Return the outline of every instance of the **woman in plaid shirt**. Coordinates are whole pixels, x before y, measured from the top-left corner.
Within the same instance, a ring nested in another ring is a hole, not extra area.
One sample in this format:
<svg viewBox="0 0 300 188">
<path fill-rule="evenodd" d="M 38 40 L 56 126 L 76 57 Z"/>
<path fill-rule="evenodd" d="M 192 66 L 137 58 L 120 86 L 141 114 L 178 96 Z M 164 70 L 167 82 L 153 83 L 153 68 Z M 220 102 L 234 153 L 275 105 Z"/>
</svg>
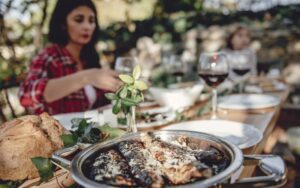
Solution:
<svg viewBox="0 0 300 188">
<path fill-rule="evenodd" d="M 97 19 L 97 13 L 94 5 L 91 0 L 58 0 L 51 19 L 48 38 L 53 43 L 43 50 L 32 60 L 26 80 L 21 84 L 19 93 L 21 104 L 32 113 L 39 114 L 45 111 L 52 114 L 83 111 L 106 104 L 107 102 L 104 96 L 104 91 L 115 91 L 120 87 L 121 82 L 117 77 L 116 71 L 100 69 L 99 59 L 95 47 L 98 38 L 99 30 Z"/>
</svg>

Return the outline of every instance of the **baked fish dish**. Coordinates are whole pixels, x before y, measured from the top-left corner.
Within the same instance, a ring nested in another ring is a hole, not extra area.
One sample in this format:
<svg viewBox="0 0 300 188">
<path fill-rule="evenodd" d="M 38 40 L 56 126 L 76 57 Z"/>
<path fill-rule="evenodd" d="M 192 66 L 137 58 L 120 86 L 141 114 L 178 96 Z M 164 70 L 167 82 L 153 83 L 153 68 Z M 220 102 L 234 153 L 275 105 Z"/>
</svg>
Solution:
<svg viewBox="0 0 300 188">
<path fill-rule="evenodd" d="M 83 163 L 85 167 L 83 171 L 86 177 L 93 181 L 117 187 L 152 187 L 156 188 L 177 185 L 182 185 L 209 178 L 221 172 L 228 167 L 230 163 L 230 159 L 220 151 L 212 146 L 203 147 L 199 147 L 194 143 L 190 141 L 188 137 L 181 136 L 171 142 L 167 142 L 157 137 L 151 133 L 144 133 L 141 137 L 122 141 L 99 152 L 93 153 L 95 154 Z"/>
</svg>

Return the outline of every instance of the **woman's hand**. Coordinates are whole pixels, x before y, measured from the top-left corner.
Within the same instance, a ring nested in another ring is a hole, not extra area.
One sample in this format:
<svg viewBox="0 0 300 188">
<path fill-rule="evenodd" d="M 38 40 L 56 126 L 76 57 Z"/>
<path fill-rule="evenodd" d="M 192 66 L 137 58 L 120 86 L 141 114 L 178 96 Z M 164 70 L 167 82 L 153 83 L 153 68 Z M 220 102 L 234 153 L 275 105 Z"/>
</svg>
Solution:
<svg viewBox="0 0 300 188">
<path fill-rule="evenodd" d="M 116 91 L 123 84 L 118 78 L 118 74 L 112 70 L 108 70 L 93 68 L 95 69 L 90 69 L 79 71 L 79 72 L 62 77 L 49 80 L 46 86 L 43 94 L 45 101 L 49 103 L 60 99 L 72 93 L 81 89 L 88 84 L 92 85 L 97 88 L 112 91 Z"/>
<path fill-rule="evenodd" d="M 121 87 L 122 83 L 120 79 L 118 78 L 118 74 L 114 71 L 106 69 L 99 69 L 95 68 L 93 69 L 87 70 L 87 75 L 88 83 L 92 85 L 97 88 L 111 91 L 115 91 Z"/>
</svg>

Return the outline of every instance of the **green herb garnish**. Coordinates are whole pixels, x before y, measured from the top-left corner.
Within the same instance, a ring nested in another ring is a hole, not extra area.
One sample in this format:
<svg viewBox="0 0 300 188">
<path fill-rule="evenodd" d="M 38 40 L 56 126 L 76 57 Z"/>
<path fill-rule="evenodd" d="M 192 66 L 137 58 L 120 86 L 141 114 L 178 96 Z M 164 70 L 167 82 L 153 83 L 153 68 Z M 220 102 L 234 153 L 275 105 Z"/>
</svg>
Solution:
<svg viewBox="0 0 300 188">
<path fill-rule="evenodd" d="M 107 135 L 104 139 L 107 140 L 113 139 L 121 136 L 126 133 L 125 131 L 120 129 L 111 127 L 107 124 L 105 124 L 103 125 L 99 127 L 98 127 L 102 133 L 102 134 Z"/>
<path fill-rule="evenodd" d="M 53 173 L 55 167 L 54 166 L 51 162 L 51 159 L 42 157 L 33 157 L 35 158 L 31 158 L 32 163 L 33 163 L 38 170 L 40 177 L 42 182 L 46 181 L 53 177 L 54 173 L 54 171 Z"/>
<path fill-rule="evenodd" d="M 59 137 L 62 139 L 62 140 L 64 144 L 64 147 L 69 147 L 73 146 L 77 143 L 78 137 L 76 135 L 70 134 L 64 134 Z"/>
<path fill-rule="evenodd" d="M 88 119 L 80 118 L 75 118 L 71 120 L 72 124 L 72 128 L 76 130 L 72 131 L 71 132 L 70 130 L 71 134 L 65 134 L 61 135 L 61 139 L 63 140 L 64 144 L 65 147 L 69 147 L 73 146 L 79 142 L 82 143 L 88 143 L 93 144 L 99 142 L 99 141 L 103 141 L 115 138 L 120 136 L 124 134 L 126 132 L 122 130 L 117 128 L 113 128 L 108 125 L 109 124 L 105 124 L 102 126 L 97 126 L 95 122 L 89 122 Z"/>
<path fill-rule="evenodd" d="M 65 148 L 66 147 L 70 147 L 74 145 L 78 142 L 84 143 L 88 143 L 93 144 L 101 140 L 101 133 L 99 129 L 95 128 L 95 123 L 93 122 L 88 122 L 88 119 L 80 118 L 75 118 L 71 120 L 72 124 L 72 128 L 73 128 L 77 129 L 75 131 L 71 131 L 70 130 L 71 134 L 65 134 L 61 135 L 61 139 L 63 140 Z"/>
</svg>

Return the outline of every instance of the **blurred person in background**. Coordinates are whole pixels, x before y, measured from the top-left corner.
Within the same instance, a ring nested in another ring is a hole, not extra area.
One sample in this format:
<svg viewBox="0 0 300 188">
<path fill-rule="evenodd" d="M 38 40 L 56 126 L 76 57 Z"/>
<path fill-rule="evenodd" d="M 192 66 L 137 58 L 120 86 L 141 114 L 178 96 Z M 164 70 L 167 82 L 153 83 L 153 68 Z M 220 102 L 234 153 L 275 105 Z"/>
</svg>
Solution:
<svg viewBox="0 0 300 188">
<path fill-rule="evenodd" d="M 45 111 L 51 114 L 55 114 L 73 112 L 84 111 L 104 105 L 108 102 L 104 96 L 105 91 L 115 91 L 121 86 L 121 82 L 114 71 L 101 69 L 98 55 L 95 48 L 99 32 L 99 27 L 97 19 L 97 12 L 95 7 L 91 0 L 58 0 L 50 21 L 48 38 L 51 44 L 40 52 L 32 61 L 29 70 L 26 80 L 20 86 L 19 96 L 21 104 L 32 113 L 39 114 Z"/>
<path fill-rule="evenodd" d="M 248 61 L 250 69 L 250 74 L 252 75 L 256 75 L 257 73 L 257 57 L 256 52 L 252 49 L 250 48 L 251 38 L 251 34 L 248 28 L 240 25 L 241 26 L 238 26 L 231 32 L 227 38 L 226 43 L 226 47 L 225 52 L 229 54 L 229 55 L 232 53 L 239 53 L 239 52 L 247 54 Z M 230 64 L 232 63 L 230 62 L 229 62 Z"/>
</svg>

